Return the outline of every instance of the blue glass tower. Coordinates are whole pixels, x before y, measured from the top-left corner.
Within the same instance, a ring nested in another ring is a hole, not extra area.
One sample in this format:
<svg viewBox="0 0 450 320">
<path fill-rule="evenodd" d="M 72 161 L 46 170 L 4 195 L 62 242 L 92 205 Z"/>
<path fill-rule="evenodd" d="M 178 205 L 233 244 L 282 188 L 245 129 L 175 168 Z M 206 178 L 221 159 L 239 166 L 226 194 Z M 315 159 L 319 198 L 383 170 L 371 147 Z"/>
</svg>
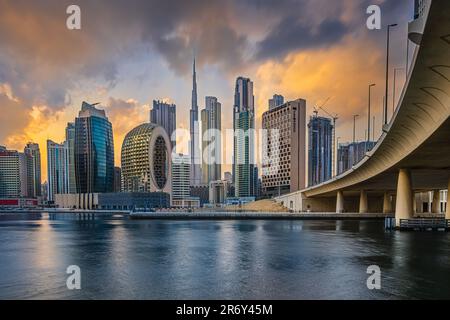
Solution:
<svg viewBox="0 0 450 320">
<path fill-rule="evenodd" d="M 331 179 L 332 173 L 332 138 L 333 126 L 330 119 L 322 117 L 312 116 L 308 125 L 309 135 L 309 177 L 308 181 L 310 186 L 316 185 Z"/>
<path fill-rule="evenodd" d="M 75 121 L 75 164 L 76 186 L 77 193 L 98 193 L 113 192 L 114 184 L 114 150 L 112 126 L 107 117 L 104 110 L 96 109 L 94 105 L 83 102 L 81 111 Z"/>
</svg>

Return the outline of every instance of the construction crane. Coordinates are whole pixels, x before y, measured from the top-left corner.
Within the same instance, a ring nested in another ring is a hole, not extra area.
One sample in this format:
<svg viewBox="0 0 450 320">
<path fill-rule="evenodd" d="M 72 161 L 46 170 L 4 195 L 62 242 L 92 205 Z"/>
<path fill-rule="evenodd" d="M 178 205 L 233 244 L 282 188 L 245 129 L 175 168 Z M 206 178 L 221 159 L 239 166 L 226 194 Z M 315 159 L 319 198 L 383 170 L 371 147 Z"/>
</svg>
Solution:
<svg viewBox="0 0 450 320">
<path fill-rule="evenodd" d="M 322 105 L 314 107 L 313 108 L 313 112 L 317 118 L 320 109 L 324 110 L 323 108 L 328 102 L 331 98 L 332 97 L 328 97 Z"/>
<path fill-rule="evenodd" d="M 336 176 L 337 170 L 337 159 L 336 155 L 337 155 L 336 135 L 336 123 L 339 118 L 339 115 L 335 113 L 333 114 L 329 113 L 326 109 L 325 110 L 323 105 L 319 108 L 332 118 L 333 122 L 332 139 L 332 145 L 333 143 L 332 150 L 332 156 L 333 162 L 332 173 L 333 177 Z"/>
</svg>

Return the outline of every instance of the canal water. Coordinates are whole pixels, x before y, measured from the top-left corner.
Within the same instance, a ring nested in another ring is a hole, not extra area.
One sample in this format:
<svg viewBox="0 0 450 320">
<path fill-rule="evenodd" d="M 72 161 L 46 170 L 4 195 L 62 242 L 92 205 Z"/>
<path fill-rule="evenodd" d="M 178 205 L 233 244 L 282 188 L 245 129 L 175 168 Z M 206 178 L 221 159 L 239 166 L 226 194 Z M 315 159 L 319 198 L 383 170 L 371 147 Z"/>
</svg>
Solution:
<svg viewBox="0 0 450 320">
<path fill-rule="evenodd" d="M 82 221 L 63 219 L 51 219 L 45 215 L 41 218 L 13 216 L 0 217 L 0 299 L 422 299 L 450 299 L 450 234 L 443 232 L 404 233 L 386 232 L 382 221 L 145 221 L 136 221 L 121 217 Z M 81 273 L 81 290 L 68 290 L 66 268 L 71 265 L 79 266 Z M 381 290 L 369 290 L 367 286 L 367 267 L 377 265 L 381 271 Z"/>
</svg>

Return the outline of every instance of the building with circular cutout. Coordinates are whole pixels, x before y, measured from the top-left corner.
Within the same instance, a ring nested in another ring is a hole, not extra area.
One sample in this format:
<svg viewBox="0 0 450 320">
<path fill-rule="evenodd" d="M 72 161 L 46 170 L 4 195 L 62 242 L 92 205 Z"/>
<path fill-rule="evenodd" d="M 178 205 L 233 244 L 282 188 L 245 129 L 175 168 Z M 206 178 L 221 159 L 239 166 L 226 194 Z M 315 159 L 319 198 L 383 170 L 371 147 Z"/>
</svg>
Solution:
<svg viewBox="0 0 450 320">
<path fill-rule="evenodd" d="M 171 147 L 170 140 L 164 128 L 155 124 L 149 123 L 145 123 L 135 128 L 128 133 L 123 141 L 121 153 L 122 173 L 122 188 L 123 192 L 165 192 L 171 194 Z"/>
</svg>

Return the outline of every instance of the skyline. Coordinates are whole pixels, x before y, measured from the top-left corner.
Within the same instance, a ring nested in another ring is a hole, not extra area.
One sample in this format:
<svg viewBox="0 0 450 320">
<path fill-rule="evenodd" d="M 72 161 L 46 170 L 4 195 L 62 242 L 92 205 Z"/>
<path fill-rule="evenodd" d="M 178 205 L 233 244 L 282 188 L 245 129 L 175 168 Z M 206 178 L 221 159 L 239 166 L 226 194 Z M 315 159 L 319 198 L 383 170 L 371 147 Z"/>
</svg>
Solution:
<svg viewBox="0 0 450 320">
<path fill-rule="evenodd" d="M 0 116 L 3 125 L 0 129 L 0 144 L 12 149 L 22 150 L 27 141 L 38 142 L 42 150 L 42 163 L 47 164 L 45 144 L 47 138 L 57 142 L 64 140 L 66 122 L 73 121 L 83 101 L 100 102 L 113 124 L 115 144 L 115 165 L 120 164 L 120 150 L 125 133 L 147 121 L 152 100 L 169 100 L 177 105 L 177 127 L 189 129 L 189 113 L 192 87 L 191 68 L 194 49 L 197 57 L 197 75 L 199 110 L 204 109 L 204 96 L 216 96 L 222 103 L 223 129 L 232 128 L 233 90 L 235 79 L 239 76 L 250 77 L 255 84 L 256 127 L 260 129 L 262 113 L 268 110 L 268 101 L 275 93 L 282 94 L 287 101 L 302 98 L 307 101 L 307 115 L 312 115 L 312 107 L 332 97 L 325 108 L 340 115 L 337 132 L 342 141 L 350 141 L 351 117 L 353 113 L 362 114 L 358 126 L 358 140 L 364 139 L 364 118 L 367 101 L 367 84 L 374 82 L 379 84 L 373 93 L 373 109 L 377 118 L 376 133 L 380 131 L 384 71 L 385 30 L 370 31 L 365 27 L 367 1 L 344 1 L 331 4 L 327 1 L 294 1 L 287 3 L 265 3 L 249 1 L 244 3 L 192 1 L 189 8 L 179 3 L 173 13 L 161 2 L 153 1 L 151 11 L 145 1 L 133 1 L 136 9 L 122 7 L 123 2 L 117 2 L 107 7 L 81 1 L 83 26 L 81 31 L 68 31 L 64 24 L 66 2 L 56 4 L 40 0 L 39 5 L 19 1 L 13 4 L 0 0 L 0 40 L 7 50 L 0 52 L 0 104 L 5 111 Z M 399 27 L 393 32 L 391 68 L 405 65 L 406 24 L 412 16 L 412 1 L 398 1 L 378 1 L 382 9 L 382 23 L 399 22 Z M 118 13 L 133 16 L 133 25 L 114 23 L 114 18 Z M 303 8 L 291 19 L 293 3 Z M 170 20 L 159 19 L 145 24 L 155 13 Z M 402 81 L 398 80 L 396 97 L 399 98 Z M 209 28 L 202 28 L 203 23 L 212 22 Z M 160 28 L 150 30 L 153 24 L 161 24 Z M 404 72 L 398 72 L 398 79 L 404 79 Z M 215 37 L 227 33 L 231 38 Z M 43 167 L 43 182 L 47 172 Z M 59 42 L 47 41 L 52 38 Z"/>
</svg>

